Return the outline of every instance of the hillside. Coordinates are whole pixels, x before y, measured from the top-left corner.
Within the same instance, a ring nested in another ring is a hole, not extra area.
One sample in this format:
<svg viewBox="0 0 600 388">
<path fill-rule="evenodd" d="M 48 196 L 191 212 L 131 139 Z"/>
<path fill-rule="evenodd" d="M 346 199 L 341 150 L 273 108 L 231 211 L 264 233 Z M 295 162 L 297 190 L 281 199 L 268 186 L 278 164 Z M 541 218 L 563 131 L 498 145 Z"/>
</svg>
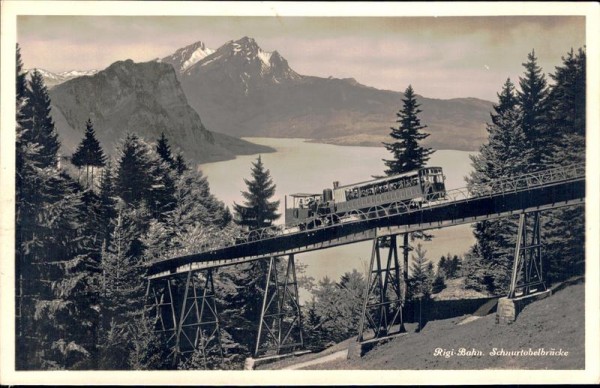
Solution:
<svg viewBox="0 0 600 388">
<path fill-rule="evenodd" d="M 380 344 L 360 358 L 351 360 L 343 359 L 306 367 L 305 369 L 333 369 L 337 370 L 356 369 L 432 370 L 503 369 L 583 369 L 585 365 L 585 342 L 584 327 L 585 323 L 584 282 L 561 289 L 550 297 L 531 304 L 524 309 L 518 317 L 517 321 L 510 325 L 497 325 L 493 314 L 458 325 L 465 317 L 428 322 L 421 333 L 414 333 L 414 325 L 408 325 L 409 334 L 394 339 L 384 344 Z M 568 352 L 568 356 L 524 356 L 518 357 L 490 355 L 494 348 L 508 350 L 535 350 L 542 348 L 546 351 L 561 349 Z M 433 355 L 437 348 L 458 352 L 460 348 L 482 351 L 482 356 L 452 356 L 447 358 Z M 291 360 L 277 364 L 265 365 L 263 369 L 284 369 L 291 364 Z M 295 359 L 292 363 L 299 363 L 316 356 L 311 355 Z"/>
<path fill-rule="evenodd" d="M 208 127 L 223 133 L 243 137 L 299 137 L 313 139 L 318 142 L 346 145 L 380 146 L 382 141 L 389 141 L 389 127 L 395 124 L 396 114 L 402 105 L 403 94 L 395 91 L 381 90 L 363 85 L 352 79 L 326 78 L 297 74 L 278 51 L 268 52 L 262 50 L 254 39 L 245 37 L 235 41 L 230 41 L 215 50 L 208 49 L 201 41 L 188 46 L 161 60 L 174 66 L 190 104 L 199 114 Z M 421 119 L 428 127 L 426 131 L 433 134 L 423 143 L 437 149 L 477 150 L 487 136 L 485 126 L 492 108 L 491 102 L 473 98 L 435 99 L 417 96 L 422 110 Z"/>
<path fill-rule="evenodd" d="M 107 68 L 92 75 L 75 78 L 56 86 L 49 91 L 53 106 L 53 116 L 66 154 L 72 152 L 83 136 L 86 120 L 91 117 L 99 141 L 107 152 L 112 152 L 120 139 L 129 131 L 135 132 L 143 138 L 150 142 L 159 138 L 162 131 L 167 136 L 174 150 L 181 149 L 186 157 L 199 163 L 230 159 L 238 155 L 273 151 L 268 147 L 261 146 L 233 137 L 208 130 L 196 112 L 190 107 L 172 66 L 168 64 L 155 62 L 138 63 L 128 60 L 116 62 Z"/>
</svg>

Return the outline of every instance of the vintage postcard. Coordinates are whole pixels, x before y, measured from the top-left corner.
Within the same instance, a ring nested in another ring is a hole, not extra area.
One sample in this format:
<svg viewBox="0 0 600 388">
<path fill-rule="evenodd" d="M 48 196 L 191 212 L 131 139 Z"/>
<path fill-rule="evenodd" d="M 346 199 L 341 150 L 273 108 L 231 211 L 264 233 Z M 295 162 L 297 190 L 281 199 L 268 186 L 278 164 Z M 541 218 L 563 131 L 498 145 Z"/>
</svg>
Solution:
<svg viewBox="0 0 600 388">
<path fill-rule="evenodd" d="M 1 384 L 360 384 L 599 383 L 598 216 L 598 26 L 600 15 L 597 3 L 373 3 L 249 2 L 3 1 L 2 6 L 1 257 Z"/>
</svg>

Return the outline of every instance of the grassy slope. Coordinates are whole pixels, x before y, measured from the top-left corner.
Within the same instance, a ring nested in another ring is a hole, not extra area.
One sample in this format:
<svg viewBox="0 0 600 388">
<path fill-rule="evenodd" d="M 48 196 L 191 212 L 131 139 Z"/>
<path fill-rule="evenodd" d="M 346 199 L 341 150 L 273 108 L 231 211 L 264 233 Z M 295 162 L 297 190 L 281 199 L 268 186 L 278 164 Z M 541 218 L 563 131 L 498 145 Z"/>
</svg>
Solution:
<svg viewBox="0 0 600 388">
<path fill-rule="evenodd" d="M 358 360 L 341 360 L 309 367 L 308 369 L 436 369 L 440 370 L 449 369 L 583 369 L 585 348 L 584 337 L 584 284 L 580 283 L 561 290 L 551 297 L 531 304 L 522 311 L 516 322 L 510 325 L 496 325 L 494 313 L 464 325 L 455 325 L 463 318 L 456 318 L 429 322 L 419 334 L 413 332 L 375 348 Z M 493 357 L 488 354 L 494 348 L 503 348 L 507 350 L 526 350 L 531 347 L 534 351 L 539 348 L 550 349 L 562 349 L 569 352 L 568 357 Z M 482 350 L 483 356 L 478 357 L 436 357 L 432 354 L 436 348 L 443 348 L 448 350 L 461 348 Z M 299 363 L 305 360 L 297 359 Z"/>
</svg>

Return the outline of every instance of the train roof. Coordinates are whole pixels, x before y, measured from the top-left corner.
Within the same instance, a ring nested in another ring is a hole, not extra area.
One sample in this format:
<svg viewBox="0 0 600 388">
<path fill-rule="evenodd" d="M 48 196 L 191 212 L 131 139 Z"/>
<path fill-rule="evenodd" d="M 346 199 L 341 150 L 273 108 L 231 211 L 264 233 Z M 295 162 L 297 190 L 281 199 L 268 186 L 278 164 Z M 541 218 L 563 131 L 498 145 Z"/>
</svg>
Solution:
<svg viewBox="0 0 600 388">
<path fill-rule="evenodd" d="M 296 193 L 294 194 L 289 194 L 289 196 L 293 197 L 302 198 L 318 196 L 322 195 L 319 193 L 316 194 L 312 193 Z"/>
<path fill-rule="evenodd" d="M 368 184 L 374 184 L 378 183 L 383 182 L 397 178 L 411 176 L 417 174 L 420 170 L 424 169 L 433 168 L 442 168 L 437 166 L 427 166 L 420 169 L 415 170 L 400 174 L 378 178 L 372 180 L 355 183 L 346 185 L 340 186 L 339 185 L 337 189 L 354 187 L 363 185 Z"/>
<path fill-rule="evenodd" d="M 421 169 L 415 170 L 408 172 L 404 173 L 375 179 L 351 184 L 340 186 L 339 185 L 337 189 L 347 188 L 365 185 L 366 184 L 373 184 L 387 181 L 393 179 L 402 177 L 411 176 L 417 174 Z M 423 169 L 430 168 L 441 168 L 434 166 L 428 166 L 421 168 Z"/>
</svg>

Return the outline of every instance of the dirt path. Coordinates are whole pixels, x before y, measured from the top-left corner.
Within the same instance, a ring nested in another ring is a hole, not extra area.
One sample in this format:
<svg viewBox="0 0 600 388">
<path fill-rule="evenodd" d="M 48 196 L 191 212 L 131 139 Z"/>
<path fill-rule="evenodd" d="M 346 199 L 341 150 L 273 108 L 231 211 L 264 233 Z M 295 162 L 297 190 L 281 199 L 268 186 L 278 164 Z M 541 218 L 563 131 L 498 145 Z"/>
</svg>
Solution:
<svg viewBox="0 0 600 388">
<path fill-rule="evenodd" d="M 319 358 L 304 362 L 287 366 L 283 369 L 290 370 L 294 370 L 301 369 L 306 367 L 328 362 L 334 361 L 340 359 L 347 359 L 348 350 L 346 349 Z"/>
</svg>

